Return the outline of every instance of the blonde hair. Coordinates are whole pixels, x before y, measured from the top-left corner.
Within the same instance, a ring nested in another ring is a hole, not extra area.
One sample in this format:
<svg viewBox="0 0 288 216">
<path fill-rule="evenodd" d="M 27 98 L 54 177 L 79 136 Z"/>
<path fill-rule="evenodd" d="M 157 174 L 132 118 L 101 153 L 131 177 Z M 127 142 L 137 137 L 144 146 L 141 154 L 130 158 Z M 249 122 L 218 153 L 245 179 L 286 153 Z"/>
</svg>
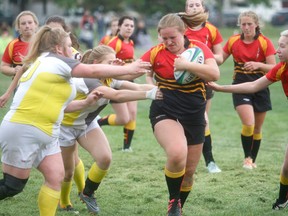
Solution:
<svg viewBox="0 0 288 216">
<path fill-rule="evenodd" d="M 242 25 L 241 24 L 241 18 L 245 17 L 249 17 L 252 18 L 256 25 L 258 26 L 260 25 L 260 21 L 258 16 L 255 12 L 251 11 L 247 11 L 240 13 L 240 14 L 238 18 L 238 26 Z"/>
<path fill-rule="evenodd" d="M 29 11 L 22 11 L 22 12 L 18 14 L 15 20 L 15 30 L 18 31 L 19 31 L 20 27 L 20 19 L 22 16 L 29 15 L 33 18 L 34 22 L 37 26 L 39 26 L 39 22 L 37 17 L 33 12 Z"/>
<path fill-rule="evenodd" d="M 287 37 L 288 39 L 288 30 L 285 30 L 281 32 L 280 35 L 281 36 Z"/>
<path fill-rule="evenodd" d="M 199 12 L 191 14 L 187 14 L 186 12 L 179 12 L 178 14 L 186 25 L 191 28 L 201 25 L 201 24 L 206 22 L 208 20 L 209 14 L 208 12 L 203 12 L 199 11 Z"/>
<path fill-rule="evenodd" d="M 252 18 L 256 25 L 257 25 L 255 29 L 256 35 L 255 34 L 254 39 L 257 39 L 261 33 L 260 25 L 260 21 L 258 16 L 255 12 L 251 11 L 247 11 L 240 13 L 240 14 L 238 18 L 238 26 L 242 25 L 241 24 L 241 19 L 244 17 L 248 17 Z M 244 39 L 244 35 L 242 32 L 241 37 L 241 39 Z"/>
<path fill-rule="evenodd" d="M 29 51 L 27 55 L 23 60 L 23 63 L 27 66 L 32 63 L 39 57 L 41 53 L 45 52 L 49 52 L 56 53 L 56 46 L 59 45 L 63 45 L 66 38 L 69 37 L 69 33 L 65 32 L 62 28 L 52 28 L 47 25 L 43 25 L 34 36 L 31 41 L 29 45 Z"/>
<path fill-rule="evenodd" d="M 115 50 L 113 50 L 110 46 L 104 45 L 99 45 L 91 49 L 90 49 L 84 52 L 84 53 L 81 60 L 82 63 L 91 64 L 93 64 L 96 60 L 96 63 L 99 63 L 103 61 L 108 54 L 116 54 Z"/>
<path fill-rule="evenodd" d="M 171 13 L 166 15 L 161 18 L 158 24 L 158 29 L 157 27 L 158 33 L 159 33 L 162 29 L 170 27 L 175 27 L 179 30 L 178 31 L 184 34 L 186 27 L 184 23 L 180 17 L 176 14 L 175 13 L 173 14 Z"/>
</svg>

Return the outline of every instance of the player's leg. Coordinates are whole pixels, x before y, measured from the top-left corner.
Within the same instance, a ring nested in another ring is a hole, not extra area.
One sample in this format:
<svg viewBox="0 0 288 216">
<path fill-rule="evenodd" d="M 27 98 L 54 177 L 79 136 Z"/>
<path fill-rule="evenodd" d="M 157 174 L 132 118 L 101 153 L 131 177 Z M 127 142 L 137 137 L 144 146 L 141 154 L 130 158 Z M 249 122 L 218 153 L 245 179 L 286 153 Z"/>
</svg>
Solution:
<svg viewBox="0 0 288 216">
<path fill-rule="evenodd" d="M 251 151 L 251 154 L 253 162 L 253 168 L 255 168 L 257 167 L 256 162 L 256 160 L 260 146 L 262 138 L 262 127 L 266 116 L 266 112 L 255 112 L 255 123 L 253 137 L 253 143 Z"/>
<path fill-rule="evenodd" d="M 253 169 L 252 160 L 251 150 L 253 141 L 254 124 L 255 124 L 253 107 L 249 104 L 243 104 L 236 107 L 236 110 L 241 120 L 242 124 L 241 138 L 242 146 L 244 153 L 244 157 L 243 168 L 248 169 Z"/>
<path fill-rule="evenodd" d="M 98 126 L 98 127 L 94 128 L 88 132 L 85 136 L 81 136 L 78 141 L 81 146 L 87 151 L 88 151 L 95 161 L 92 165 L 89 171 L 85 182 L 85 186 L 82 193 L 80 193 L 80 197 L 83 202 L 85 202 L 88 210 L 93 213 L 99 213 L 99 208 L 95 198 L 94 194 L 97 190 L 103 179 L 106 175 L 110 166 L 112 158 L 112 153 L 110 148 L 109 143 L 102 129 Z"/>
<path fill-rule="evenodd" d="M 56 214 L 57 207 L 60 199 L 61 183 L 63 181 L 64 177 L 64 169 L 62 157 L 60 152 L 51 155 L 47 155 L 38 166 L 38 170 L 42 173 L 45 179 L 45 181 L 40 190 L 38 198 L 38 203 L 40 214 L 42 216 L 52 216 Z"/>
<path fill-rule="evenodd" d="M 272 209 L 277 210 L 279 210 L 285 208 L 288 204 L 288 147 L 286 147 L 286 151 L 285 156 L 280 175 L 280 182 L 279 195 L 275 203 L 273 204 Z"/>
<path fill-rule="evenodd" d="M 138 101 L 133 101 L 131 102 L 127 102 L 127 106 L 129 114 L 129 121 L 126 125 L 125 123 L 123 131 L 124 132 L 123 149 L 123 151 L 128 151 L 128 152 L 132 151 L 131 147 L 131 143 L 133 138 L 134 132 L 136 128 L 137 109 L 137 107 Z"/>
</svg>

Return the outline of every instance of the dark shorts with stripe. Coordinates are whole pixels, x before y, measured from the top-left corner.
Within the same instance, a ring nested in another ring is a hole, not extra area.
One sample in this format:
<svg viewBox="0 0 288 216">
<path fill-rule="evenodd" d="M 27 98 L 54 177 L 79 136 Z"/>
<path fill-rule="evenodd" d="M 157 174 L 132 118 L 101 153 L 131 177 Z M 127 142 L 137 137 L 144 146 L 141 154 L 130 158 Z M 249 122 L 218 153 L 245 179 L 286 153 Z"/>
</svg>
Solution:
<svg viewBox="0 0 288 216">
<path fill-rule="evenodd" d="M 234 93 L 232 94 L 234 107 L 235 108 L 240 105 L 247 104 L 251 104 L 249 105 L 253 106 L 254 112 L 265 112 L 271 110 L 272 110 L 272 106 L 270 97 L 270 93 L 269 88 L 264 89 L 256 93 L 250 94 L 236 94 Z"/>
</svg>

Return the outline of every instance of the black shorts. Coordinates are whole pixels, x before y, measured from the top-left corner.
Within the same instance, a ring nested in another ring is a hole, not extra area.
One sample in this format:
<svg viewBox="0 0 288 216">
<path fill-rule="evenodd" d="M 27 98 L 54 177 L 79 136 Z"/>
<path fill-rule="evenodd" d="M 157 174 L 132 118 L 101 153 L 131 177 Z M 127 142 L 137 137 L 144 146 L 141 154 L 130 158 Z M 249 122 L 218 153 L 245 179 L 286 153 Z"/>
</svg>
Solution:
<svg viewBox="0 0 288 216">
<path fill-rule="evenodd" d="M 169 119 L 177 121 L 182 125 L 184 129 L 187 142 L 188 145 L 194 145 L 202 143 L 204 143 L 205 137 L 205 129 L 206 123 L 205 125 L 205 120 L 200 122 L 196 124 L 193 124 L 188 121 L 183 122 L 183 121 L 170 116 L 169 116 L 160 109 L 158 109 L 154 106 L 157 110 L 154 109 L 153 112 L 154 115 L 152 117 L 150 114 L 150 121 L 153 131 L 156 124 L 161 121 L 167 119 Z M 157 114 L 155 113 L 156 111 L 157 113 Z M 195 117 L 198 118 L 198 117 L 199 116 Z M 193 120 L 190 121 L 193 122 Z M 204 114 L 203 117 L 204 119 Z"/>
<path fill-rule="evenodd" d="M 206 87 L 206 100 L 212 99 L 214 95 L 214 90 L 213 90 L 210 88 Z"/>
<path fill-rule="evenodd" d="M 272 106 L 270 97 L 270 93 L 269 88 L 267 88 L 265 89 L 253 94 L 236 94 L 234 93 L 232 94 L 234 107 L 235 108 L 240 105 L 247 104 L 248 104 L 252 105 L 255 112 L 265 112 L 271 110 L 272 110 Z"/>
</svg>

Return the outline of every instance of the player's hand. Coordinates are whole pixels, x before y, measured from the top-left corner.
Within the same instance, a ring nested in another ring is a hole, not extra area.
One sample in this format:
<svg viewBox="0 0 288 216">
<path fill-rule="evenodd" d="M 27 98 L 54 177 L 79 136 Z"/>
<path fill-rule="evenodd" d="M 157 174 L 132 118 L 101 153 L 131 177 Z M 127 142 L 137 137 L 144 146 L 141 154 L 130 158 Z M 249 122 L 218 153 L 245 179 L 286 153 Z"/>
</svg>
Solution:
<svg viewBox="0 0 288 216">
<path fill-rule="evenodd" d="M 206 85 L 207 87 L 211 88 L 211 89 L 216 91 L 220 91 L 221 85 L 216 84 L 218 83 L 212 82 L 207 82 Z"/>
<path fill-rule="evenodd" d="M 184 57 L 180 55 L 178 55 L 177 58 L 174 59 L 174 71 L 181 71 L 186 70 L 186 64 L 190 62 Z"/>
<path fill-rule="evenodd" d="M 139 59 L 130 64 L 126 64 L 128 65 L 125 67 L 129 67 L 130 71 L 130 73 L 128 73 L 133 75 L 135 74 L 139 74 L 144 75 L 142 74 L 149 73 L 151 70 L 151 66 L 150 62 L 146 62 L 141 60 L 142 59 Z"/>
<path fill-rule="evenodd" d="M 94 105 L 99 99 L 103 97 L 104 94 L 101 92 L 97 90 L 93 90 L 87 97 L 85 101 L 86 101 L 87 105 L 90 106 Z"/>
<path fill-rule="evenodd" d="M 5 108 L 5 104 L 6 104 L 10 97 L 10 94 L 6 92 L 6 93 L 3 94 L 0 98 L 0 108 Z"/>
</svg>

